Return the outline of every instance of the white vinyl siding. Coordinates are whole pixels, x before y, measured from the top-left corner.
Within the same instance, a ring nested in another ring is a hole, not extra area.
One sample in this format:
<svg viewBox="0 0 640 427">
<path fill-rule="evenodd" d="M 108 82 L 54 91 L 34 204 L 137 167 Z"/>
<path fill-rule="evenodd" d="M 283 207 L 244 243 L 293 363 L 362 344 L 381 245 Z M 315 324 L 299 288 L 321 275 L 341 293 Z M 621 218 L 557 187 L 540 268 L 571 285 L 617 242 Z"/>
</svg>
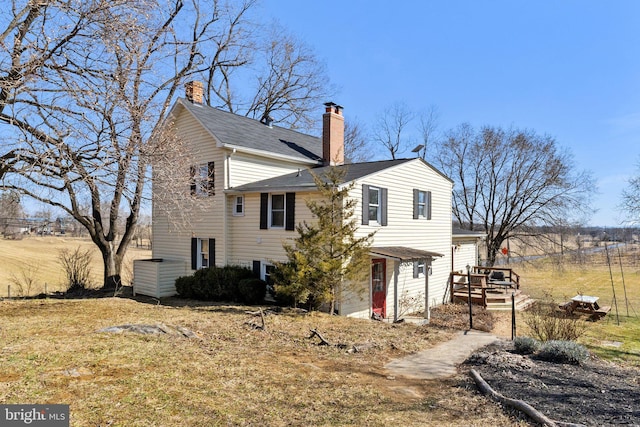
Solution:
<svg viewBox="0 0 640 427">
<path fill-rule="evenodd" d="M 430 306 L 443 303 L 451 266 L 451 235 L 452 231 L 451 212 L 451 201 L 452 183 L 420 160 L 417 159 L 360 179 L 349 195 L 362 203 L 362 184 L 380 188 L 387 188 L 388 226 L 360 225 L 357 232 L 358 237 L 375 230 L 374 246 L 403 246 L 438 253 L 445 256 L 433 259 L 431 266 L 431 273 L 428 277 Z M 431 193 L 431 221 L 415 221 L 413 213 L 414 207 L 414 188 L 428 188 Z M 411 294 L 424 293 L 425 277 L 413 278 L 413 264 L 399 270 L 399 295 L 405 290 Z M 387 265 L 388 290 L 387 295 L 387 316 L 393 318 L 394 291 L 393 286 L 394 262 L 389 258 Z M 358 297 L 343 306 L 343 311 L 353 311 L 359 313 L 358 317 L 365 317 Z M 361 214 L 362 209 L 356 209 L 356 214 Z"/>
<path fill-rule="evenodd" d="M 294 238 L 298 236 L 297 232 L 280 228 L 260 229 L 260 193 L 247 193 L 245 197 L 245 216 L 229 218 L 229 257 L 228 262 L 232 264 L 249 265 L 254 260 L 270 263 L 277 261 L 286 261 L 286 254 L 283 247 L 283 242 L 291 243 Z M 309 199 L 317 199 L 319 193 L 296 193 L 295 204 L 295 224 L 305 221 L 310 223 L 314 221 L 311 213 L 308 209 L 305 202 Z"/>
<path fill-rule="evenodd" d="M 229 171 L 229 184 L 230 188 L 237 187 L 249 183 L 298 171 L 307 167 L 298 163 L 294 163 L 271 159 L 263 158 L 248 154 L 237 152 L 231 156 L 228 163 Z"/>
<path fill-rule="evenodd" d="M 133 290 L 134 294 L 140 294 L 160 298 L 175 295 L 175 279 L 179 277 L 189 275 L 191 271 L 187 262 L 170 260 L 149 259 L 147 260 L 134 260 L 134 267 Z"/>
<path fill-rule="evenodd" d="M 152 207 L 153 220 L 152 224 L 153 234 L 152 258 L 160 258 L 182 260 L 191 265 L 191 236 L 220 236 L 223 229 L 223 192 L 219 191 L 205 199 L 199 198 L 198 203 L 204 206 L 196 212 L 189 200 L 190 187 L 189 183 L 185 182 L 184 202 L 180 209 L 183 212 L 171 212 L 169 219 L 163 207 L 156 206 L 155 200 Z M 191 115 L 183 110 L 178 110 L 177 114 L 176 123 L 180 123 L 179 133 L 182 138 L 188 142 L 194 158 L 202 160 L 202 165 L 212 162 L 217 168 L 224 164 L 224 152 L 216 147 L 215 141 L 200 125 Z M 220 172 L 213 174 L 214 179 L 213 188 L 223 188 L 224 173 Z M 162 191 L 160 182 L 153 182 L 153 192 Z M 224 260 L 223 248 L 221 244 L 220 251 L 217 255 L 217 260 Z M 189 170 L 183 172 L 188 178 Z"/>
</svg>

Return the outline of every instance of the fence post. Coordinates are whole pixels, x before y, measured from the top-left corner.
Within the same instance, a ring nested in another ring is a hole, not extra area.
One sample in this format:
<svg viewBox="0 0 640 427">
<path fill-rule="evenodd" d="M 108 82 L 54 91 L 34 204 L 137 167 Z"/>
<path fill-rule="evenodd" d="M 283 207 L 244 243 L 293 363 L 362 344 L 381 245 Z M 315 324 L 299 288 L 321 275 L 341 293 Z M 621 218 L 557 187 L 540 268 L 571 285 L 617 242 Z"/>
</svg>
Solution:
<svg viewBox="0 0 640 427">
<path fill-rule="evenodd" d="M 7 299 L 10 299 L 11 297 L 10 285 L 7 285 Z"/>
<path fill-rule="evenodd" d="M 467 272 L 468 297 L 469 313 L 469 330 L 473 329 L 472 312 L 472 307 L 471 286 L 471 267 L 472 266 L 468 265 L 466 266 Z"/>
<path fill-rule="evenodd" d="M 512 292 L 511 298 L 512 302 L 512 338 L 511 336 L 512 341 L 515 339 L 516 335 L 516 324 L 515 305 L 515 292 Z"/>
</svg>

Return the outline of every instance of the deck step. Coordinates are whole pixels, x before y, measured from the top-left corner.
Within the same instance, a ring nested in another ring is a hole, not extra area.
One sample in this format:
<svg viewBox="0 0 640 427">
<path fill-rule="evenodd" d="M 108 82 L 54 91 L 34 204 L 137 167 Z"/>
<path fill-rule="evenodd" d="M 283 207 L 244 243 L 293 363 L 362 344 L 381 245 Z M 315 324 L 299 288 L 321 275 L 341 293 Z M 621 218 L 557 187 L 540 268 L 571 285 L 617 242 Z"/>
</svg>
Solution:
<svg viewBox="0 0 640 427">
<path fill-rule="evenodd" d="M 531 298 L 527 295 L 523 295 L 516 297 L 515 306 L 516 304 L 516 311 L 523 311 L 527 309 L 535 300 Z M 492 311 L 510 311 L 512 308 L 512 303 L 509 298 L 509 300 L 501 303 L 488 303 L 487 310 Z"/>
</svg>

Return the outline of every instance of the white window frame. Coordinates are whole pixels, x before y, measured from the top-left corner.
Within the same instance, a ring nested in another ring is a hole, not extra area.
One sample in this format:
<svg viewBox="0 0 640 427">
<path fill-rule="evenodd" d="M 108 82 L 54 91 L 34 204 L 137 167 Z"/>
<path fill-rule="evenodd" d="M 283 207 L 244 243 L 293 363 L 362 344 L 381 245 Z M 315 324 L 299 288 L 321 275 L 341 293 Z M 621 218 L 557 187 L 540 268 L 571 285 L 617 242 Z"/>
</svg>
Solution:
<svg viewBox="0 0 640 427">
<path fill-rule="evenodd" d="M 273 282 L 269 280 L 271 275 L 269 270 L 275 269 L 275 265 L 265 261 L 261 261 L 261 280 L 267 283 L 267 290 L 266 294 L 267 294 L 266 298 L 272 298 L 275 291 L 274 289 Z"/>
<path fill-rule="evenodd" d="M 209 178 L 209 166 L 207 162 L 203 164 L 197 164 L 195 167 L 195 173 L 193 178 L 195 186 L 195 196 L 208 196 L 209 194 L 208 190 Z"/>
<path fill-rule="evenodd" d="M 378 187 L 371 186 L 368 188 L 369 194 L 369 203 L 368 207 L 369 221 L 374 221 L 381 225 L 382 219 L 382 208 L 383 208 L 381 203 L 382 193 L 381 189 Z M 372 206 L 376 208 L 376 218 L 371 218 L 371 210 Z M 377 203 L 372 203 L 372 192 L 377 193 Z"/>
<path fill-rule="evenodd" d="M 245 212 L 245 208 L 244 195 L 236 195 L 238 196 L 234 196 L 234 200 L 232 208 L 233 210 L 233 216 L 244 216 Z M 238 206 L 240 209 L 240 211 L 238 211 Z"/>
<path fill-rule="evenodd" d="M 423 260 L 421 261 L 416 261 L 416 264 L 417 278 L 423 278 L 425 277 L 426 265 L 425 261 Z"/>
<path fill-rule="evenodd" d="M 418 193 L 417 207 L 418 211 L 418 217 L 424 219 L 428 218 L 427 217 L 427 192 L 425 191 L 419 190 Z M 422 201 L 420 200 L 422 197 Z"/>
<path fill-rule="evenodd" d="M 198 238 L 197 245 L 197 251 L 198 255 L 197 260 L 197 265 L 198 269 L 206 268 L 211 266 L 211 248 L 209 248 L 209 239 Z M 206 255 L 207 265 L 205 265 L 204 261 Z M 206 244 L 206 250 L 204 249 Z"/>
<path fill-rule="evenodd" d="M 268 220 L 269 228 L 278 229 L 284 229 L 286 225 L 286 195 L 283 193 L 278 193 L 276 194 L 270 194 L 269 201 L 269 218 Z M 282 198 L 282 209 L 279 209 L 275 212 L 282 212 L 282 225 L 274 225 L 274 215 L 273 198 L 277 196 Z"/>
</svg>

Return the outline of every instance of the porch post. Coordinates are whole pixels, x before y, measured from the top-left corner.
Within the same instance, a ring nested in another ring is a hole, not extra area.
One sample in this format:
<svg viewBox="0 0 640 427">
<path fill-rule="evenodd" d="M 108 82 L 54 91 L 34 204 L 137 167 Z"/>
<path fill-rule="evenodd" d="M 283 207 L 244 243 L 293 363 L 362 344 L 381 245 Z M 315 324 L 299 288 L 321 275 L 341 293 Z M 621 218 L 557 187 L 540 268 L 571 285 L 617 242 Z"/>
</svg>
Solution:
<svg viewBox="0 0 640 427">
<path fill-rule="evenodd" d="M 427 260 L 425 257 L 423 260 L 424 269 L 425 269 L 424 273 L 425 281 L 425 307 L 424 318 L 430 321 L 429 293 L 429 279 L 428 279 L 431 266 L 431 264 L 427 265 Z"/>
<path fill-rule="evenodd" d="M 394 260 L 394 323 L 398 321 L 398 281 L 400 261 L 396 260 Z"/>
</svg>

